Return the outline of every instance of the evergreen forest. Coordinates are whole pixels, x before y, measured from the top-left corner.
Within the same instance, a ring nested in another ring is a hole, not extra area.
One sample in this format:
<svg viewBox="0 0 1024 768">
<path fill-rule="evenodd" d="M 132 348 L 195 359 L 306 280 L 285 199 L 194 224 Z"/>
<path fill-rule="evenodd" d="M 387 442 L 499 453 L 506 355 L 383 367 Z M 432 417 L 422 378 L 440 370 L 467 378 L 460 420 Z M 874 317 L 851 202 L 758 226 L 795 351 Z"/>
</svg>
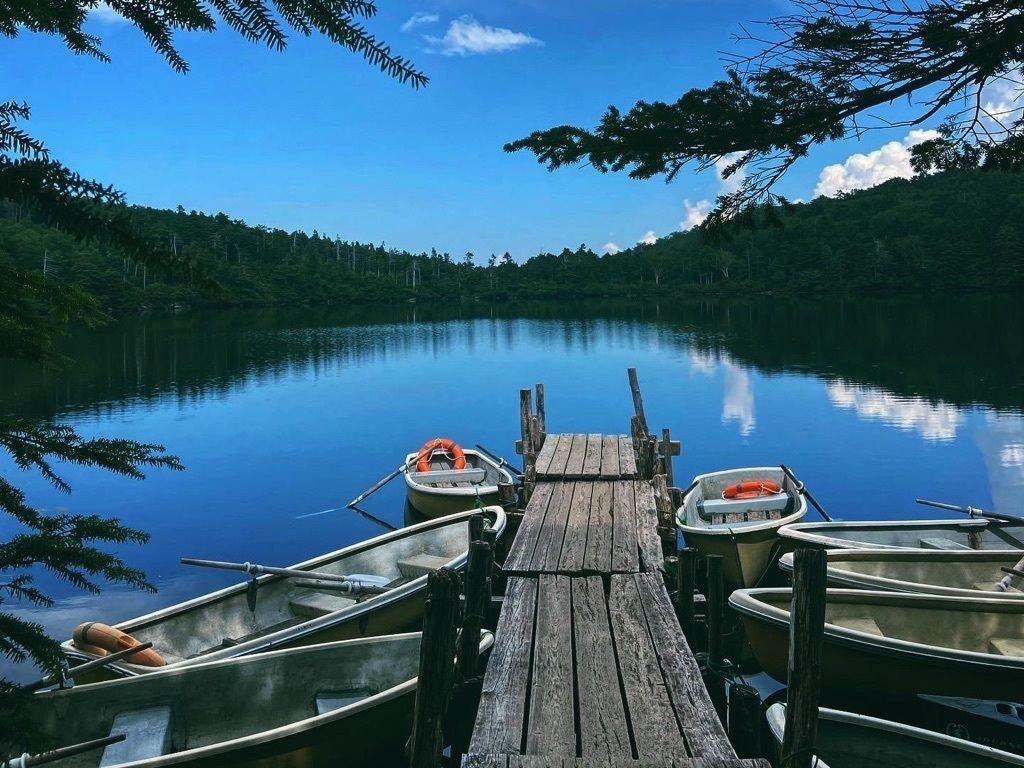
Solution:
<svg viewBox="0 0 1024 768">
<path fill-rule="evenodd" d="M 212 305 L 321 304 L 381 303 L 405 301 L 492 301 L 669 296 L 680 292 L 731 295 L 769 292 L 836 293 L 886 293 L 1024 289 L 1024 185 L 1018 173 L 993 170 L 956 170 L 910 180 L 896 179 L 867 190 L 779 209 L 778 221 L 732 222 L 713 236 L 701 231 L 680 232 L 615 253 L 599 254 L 585 245 L 536 255 L 519 264 L 510 254 L 413 253 L 318 233 L 288 232 L 231 219 L 228 215 L 131 207 L 132 223 L 173 261 L 195 267 L 163 275 L 100 244 L 83 243 L 34 221 L 31 210 L 8 202 L 0 217 L 0 259 L 41 270 L 46 278 L 81 286 L 113 313 Z"/>
</svg>

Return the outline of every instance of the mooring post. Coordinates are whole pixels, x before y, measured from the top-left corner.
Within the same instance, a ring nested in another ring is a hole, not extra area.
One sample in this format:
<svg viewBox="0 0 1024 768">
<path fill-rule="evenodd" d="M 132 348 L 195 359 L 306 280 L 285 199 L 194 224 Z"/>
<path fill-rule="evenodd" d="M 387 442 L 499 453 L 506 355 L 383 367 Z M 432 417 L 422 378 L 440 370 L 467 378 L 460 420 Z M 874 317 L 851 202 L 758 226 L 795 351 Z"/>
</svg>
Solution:
<svg viewBox="0 0 1024 768">
<path fill-rule="evenodd" d="M 535 385 L 536 403 L 536 415 L 538 426 L 539 439 L 541 444 L 546 436 L 546 417 L 544 384 L 539 382 Z M 538 444 L 537 448 L 538 452 L 540 448 Z"/>
<path fill-rule="evenodd" d="M 470 516 L 468 524 L 469 534 L 469 542 L 477 541 L 482 539 L 485 522 L 483 515 L 478 513 Z"/>
<path fill-rule="evenodd" d="M 485 541 L 477 541 L 470 543 L 465 581 L 465 607 L 459 644 L 456 672 L 456 681 L 462 683 L 478 674 L 479 668 L 479 648 L 480 634 L 483 624 L 486 604 L 490 597 L 488 583 L 491 567 L 491 545 Z"/>
<path fill-rule="evenodd" d="M 661 539 L 663 552 L 664 555 L 675 554 L 677 541 L 674 512 L 665 474 L 654 475 L 653 482 L 658 520 L 658 533 Z"/>
<path fill-rule="evenodd" d="M 533 449 L 533 441 L 531 431 L 531 420 L 533 415 L 532 406 L 532 391 L 529 389 L 520 389 L 520 423 L 521 431 L 520 452 L 525 458 Z"/>
<path fill-rule="evenodd" d="M 513 483 L 507 482 L 498 482 L 498 493 L 499 499 L 503 507 L 506 508 L 506 512 L 516 510 L 509 508 L 514 507 L 516 500 L 515 487 Z"/>
<path fill-rule="evenodd" d="M 706 607 L 707 643 L 707 667 L 704 678 L 711 699 L 723 725 L 726 725 L 726 708 L 724 683 L 721 671 L 723 664 L 723 635 L 724 603 L 723 556 L 710 554 L 707 558 L 707 578 L 708 590 Z"/>
<path fill-rule="evenodd" d="M 677 592 L 676 613 L 679 623 L 688 642 L 692 647 L 694 627 L 694 603 L 696 551 L 691 546 L 677 550 Z"/>
<path fill-rule="evenodd" d="M 678 443 L 674 443 L 671 438 L 671 434 L 669 428 L 663 428 L 662 433 L 661 452 L 664 458 L 664 469 L 669 487 L 675 486 L 673 464 L 673 457 L 679 450 Z"/>
<path fill-rule="evenodd" d="M 421 641 L 419 673 L 416 694 L 413 727 L 410 743 L 410 768 L 437 768 L 440 764 L 444 740 L 442 725 L 454 678 L 455 630 L 455 619 L 459 598 L 458 575 L 450 569 L 442 568 L 429 574 Z"/>
<path fill-rule="evenodd" d="M 786 768 L 812 768 L 817 733 L 818 707 L 822 667 L 826 596 L 826 551 L 814 548 L 798 548 L 794 554 L 794 562 L 789 643 L 787 705 L 782 764 Z"/>
<path fill-rule="evenodd" d="M 642 396 L 636 370 L 635 368 L 628 368 L 627 371 L 629 383 L 633 400 L 635 413 L 639 420 L 641 434 L 647 435 L 649 431 L 645 414 L 644 409 Z"/>
</svg>

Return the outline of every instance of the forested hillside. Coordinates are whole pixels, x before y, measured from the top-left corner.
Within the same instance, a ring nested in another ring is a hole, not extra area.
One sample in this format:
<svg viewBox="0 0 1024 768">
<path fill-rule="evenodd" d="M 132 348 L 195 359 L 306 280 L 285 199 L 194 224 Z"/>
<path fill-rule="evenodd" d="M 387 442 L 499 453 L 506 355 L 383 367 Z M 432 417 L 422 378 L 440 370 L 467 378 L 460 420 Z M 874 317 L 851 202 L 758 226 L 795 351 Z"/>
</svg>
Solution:
<svg viewBox="0 0 1024 768">
<path fill-rule="evenodd" d="M 196 265 L 219 285 L 217 292 L 200 292 L 192 279 L 178 275 L 169 279 L 101 247 L 77 244 L 61 233 L 33 223 L 31 212 L 8 203 L 0 220 L 0 257 L 45 271 L 47 278 L 83 285 L 115 312 L 198 304 L 342 303 L 416 300 L 492 300 L 669 295 L 680 290 L 729 293 L 765 291 L 844 292 L 848 293 L 953 290 L 1012 290 L 1024 288 L 1024 175 L 1003 172 L 956 171 L 910 181 L 896 179 L 873 189 L 798 206 L 782 219 L 782 227 L 732 228 L 724 240 L 711 241 L 698 232 L 676 234 L 614 254 L 599 255 L 584 245 L 555 254 L 539 254 L 518 265 L 509 254 L 412 253 L 313 233 L 289 232 L 250 225 L 223 215 L 133 207 L 131 214 L 141 231 L 169 252 Z"/>
</svg>

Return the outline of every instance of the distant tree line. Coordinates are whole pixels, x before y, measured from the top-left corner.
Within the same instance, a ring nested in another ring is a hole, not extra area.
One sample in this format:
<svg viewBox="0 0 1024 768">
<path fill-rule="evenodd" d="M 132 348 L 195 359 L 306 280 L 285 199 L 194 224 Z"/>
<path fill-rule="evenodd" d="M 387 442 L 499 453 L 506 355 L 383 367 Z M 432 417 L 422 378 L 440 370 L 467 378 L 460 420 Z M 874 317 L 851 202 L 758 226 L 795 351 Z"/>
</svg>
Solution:
<svg viewBox="0 0 1024 768">
<path fill-rule="evenodd" d="M 777 225 L 727 226 L 719 239 L 700 232 L 681 232 L 613 254 L 598 254 L 585 245 L 537 255 L 518 265 L 509 253 L 477 256 L 434 251 L 413 253 L 380 244 L 361 243 L 315 231 L 311 234 L 253 226 L 227 216 L 134 207 L 128 213 L 141 234 L 166 251 L 173 262 L 194 264 L 220 287 L 213 294 L 203 291 L 189 272 L 163 273 L 96 243 L 84 244 L 33 221 L 32 211 L 9 203 L 0 212 L 0 257 L 22 267 L 37 268 L 48 279 L 82 287 L 115 313 L 182 305 L 219 304 L 223 305 L 369 303 L 415 300 L 506 300 L 662 296 L 681 291 L 715 294 L 771 292 L 855 293 L 960 290 L 1020 290 L 1024 285 L 1024 177 L 1012 172 L 959 170 L 911 180 L 893 180 L 872 189 L 795 206 Z"/>
</svg>

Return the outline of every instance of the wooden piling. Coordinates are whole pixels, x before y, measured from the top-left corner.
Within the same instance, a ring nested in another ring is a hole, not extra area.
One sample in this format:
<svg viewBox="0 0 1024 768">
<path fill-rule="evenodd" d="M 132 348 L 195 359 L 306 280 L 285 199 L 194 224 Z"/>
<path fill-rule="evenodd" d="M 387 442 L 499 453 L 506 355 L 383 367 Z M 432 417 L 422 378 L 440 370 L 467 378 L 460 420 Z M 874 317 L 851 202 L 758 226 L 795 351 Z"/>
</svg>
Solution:
<svg viewBox="0 0 1024 768">
<path fill-rule="evenodd" d="M 688 642 L 692 647 L 694 630 L 694 603 L 696 551 L 692 548 L 687 547 L 677 550 L 677 590 L 676 613 L 679 623 Z"/>
<path fill-rule="evenodd" d="M 503 482 L 498 482 L 498 495 L 502 505 L 507 511 L 515 505 L 516 499 L 515 487 L 513 483 Z"/>
<path fill-rule="evenodd" d="M 483 625 L 487 603 L 490 597 L 488 581 L 490 577 L 492 558 L 491 545 L 485 541 L 476 540 L 470 544 L 465 581 L 465 607 L 459 644 L 456 671 L 456 681 L 462 684 L 479 673 L 479 647 L 480 633 Z"/>
<path fill-rule="evenodd" d="M 531 429 L 532 409 L 532 391 L 529 389 L 520 389 L 520 417 L 521 439 L 521 452 L 524 458 L 533 452 L 533 442 Z M 530 462 L 527 459 L 527 466 Z"/>
<path fill-rule="evenodd" d="M 428 578 L 427 598 L 424 607 L 424 623 L 421 643 L 419 674 L 416 694 L 413 727 L 410 743 L 410 768 L 437 768 L 440 764 L 444 742 L 442 724 L 454 677 L 455 632 L 454 623 L 459 600 L 458 575 L 446 567 L 431 573 Z"/>
<path fill-rule="evenodd" d="M 668 487 L 675 487 L 673 464 L 672 458 L 679 449 L 678 444 L 672 441 L 669 428 L 663 428 L 662 433 L 662 439 L 660 448 L 664 461 L 664 472 L 666 476 Z"/>
<path fill-rule="evenodd" d="M 635 413 L 639 420 L 639 424 L 642 434 L 646 435 L 649 431 L 645 414 L 644 409 L 642 396 L 636 370 L 635 368 L 628 368 L 627 371 L 630 388 L 633 400 Z"/>
<path fill-rule="evenodd" d="M 789 646 L 787 703 L 782 765 L 788 768 L 811 768 L 813 761 L 817 735 L 818 709 L 822 664 L 826 598 L 826 552 L 820 549 L 798 548 L 794 555 L 794 562 Z"/>
<path fill-rule="evenodd" d="M 712 701 L 724 726 L 726 722 L 726 706 L 724 682 L 720 671 L 723 666 L 723 637 L 724 603 L 723 556 L 710 554 L 707 558 L 707 598 L 706 609 L 707 641 L 707 669 L 704 676 L 705 683 Z"/>
<path fill-rule="evenodd" d="M 483 531 L 485 527 L 485 521 L 482 514 L 474 514 L 469 517 L 468 527 L 469 531 L 469 541 L 471 542 L 481 540 L 483 536 Z"/>
<path fill-rule="evenodd" d="M 546 434 L 546 419 L 545 398 L 544 387 L 543 383 L 538 382 L 535 386 L 536 402 L 536 416 L 538 421 L 539 433 L 542 441 Z"/>
<path fill-rule="evenodd" d="M 654 476 L 652 483 L 653 485 L 658 519 L 658 533 L 662 543 L 662 547 L 664 555 L 675 554 L 677 540 L 674 511 L 665 475 L 661 474 Z"/>
</svg>

